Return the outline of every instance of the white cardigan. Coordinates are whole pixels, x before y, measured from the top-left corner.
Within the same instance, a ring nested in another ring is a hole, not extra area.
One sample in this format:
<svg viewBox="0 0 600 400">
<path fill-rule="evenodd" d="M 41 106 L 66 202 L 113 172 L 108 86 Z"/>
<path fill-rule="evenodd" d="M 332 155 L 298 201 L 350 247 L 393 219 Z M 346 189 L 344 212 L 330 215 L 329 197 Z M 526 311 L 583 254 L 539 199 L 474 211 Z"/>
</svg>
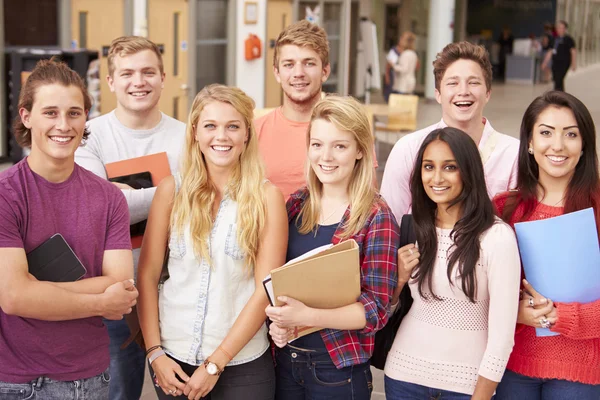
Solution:
<svg viewBox="0 0 600 400">
<path fill-rule="evenodd" d="M 397 63 L 393 64 L 395 75 L 393 90 L 399 92 L 406 94 L 413 94 L 416 84 L 415 72 L 418 59 L 416 52 L 410 49 L 404 49 L 400 55 Z"/>
</svg>

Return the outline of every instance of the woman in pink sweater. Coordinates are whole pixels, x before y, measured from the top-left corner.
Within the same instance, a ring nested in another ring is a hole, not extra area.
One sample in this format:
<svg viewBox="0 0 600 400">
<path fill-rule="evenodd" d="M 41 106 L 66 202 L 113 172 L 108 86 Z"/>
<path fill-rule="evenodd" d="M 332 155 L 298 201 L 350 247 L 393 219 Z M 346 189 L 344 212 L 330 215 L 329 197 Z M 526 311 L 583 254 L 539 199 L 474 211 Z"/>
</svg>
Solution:
<svg viewBox="0 0 600 400">
<path fill-rule="evenodd" d="M 414 302 L 400 326 L 385 365 L 385 390 L 387 399 L 415 399 L 490 400 L 504 372 L 513 344 L 519 297 L 520 265 L 516 240 L 512 229 L 495 216 L 493 206 L 487 194 L 482 162 L 475 142 L 465 133 L 456 128 L 436 129 L 427 136 L 418 153 L 411 182 L 414 226 L 419 250 L 412 243 L 399 249 L 399 290 L 408 282 Z"/>
<path fill-rule="evenodd" d="M 493 200 L 502 218 L 511 224 L 548 218 L 590 207 L 594 208 L 597 224 L 600 228 L 600 186 L 595 128 L 591 115 L 582 102 L 565 92 L 551 91 L 535 99 L 525 112 L 520 130 L 521 140 L 518 174 L 518 191 L 500 194 Z M 523 298 L 520 303 L 515 339 L 515 345 L 507 366 L 507 370 L 497 390 L 497 400 L 521 399 L 534 400 L 600 400 L 600 300 L 586 304 L 574 303 L 555 303 L 539 294 L 524 280 Z M 561 335 L 548 337 L 537 337 L 534 328 L 547 327 Z M 548 232 L 556 235 L 560 232 Z"/>
</svg>

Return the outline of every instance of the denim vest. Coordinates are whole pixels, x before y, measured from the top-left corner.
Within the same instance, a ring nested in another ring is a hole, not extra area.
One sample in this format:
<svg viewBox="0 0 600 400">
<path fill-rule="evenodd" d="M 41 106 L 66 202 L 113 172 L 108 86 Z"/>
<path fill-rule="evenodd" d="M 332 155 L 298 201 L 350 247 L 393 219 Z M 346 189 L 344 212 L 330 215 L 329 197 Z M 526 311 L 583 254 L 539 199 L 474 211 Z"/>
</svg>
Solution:
<svg viewBox="0 0 600 400">
<path fill-rule="evenodd" d="M 245 262 L 245 253 L 240 249 L 237 239 L 237 203 L 226 195 L 221 202 L 209 239 L 209 250 L 212 261 L 212 267 L 206 260 L 198 258 L 194 253 L 189 227 L 185 228 L 183 234 L 173 231 L 169 239 L 170 253 L 168 263 L 169 278 L 159 289 L 159 315 L 161 342 L 165 352 L 178 360 L 191 365 L 199 365 L 216 350 L 255 291 L 254 272 L 249 272 Z M 260 357 L 269 346 L 266 323 L 261 328 L 239 353 L 229 362 L 228 366 L 236 365 L 252 361 Z M 180 177 L 176 176 L 177 190 L 180 184 Z"/>
</svg>

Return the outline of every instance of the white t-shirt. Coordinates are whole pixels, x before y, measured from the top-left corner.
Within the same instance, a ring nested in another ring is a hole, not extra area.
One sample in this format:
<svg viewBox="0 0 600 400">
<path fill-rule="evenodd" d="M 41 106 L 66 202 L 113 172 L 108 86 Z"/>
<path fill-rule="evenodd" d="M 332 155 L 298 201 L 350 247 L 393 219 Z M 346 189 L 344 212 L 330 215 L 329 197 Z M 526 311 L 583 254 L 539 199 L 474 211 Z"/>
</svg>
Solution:
<svg viewBox="0 0 600 400">
<path fill-rule="evenodd" d="M 389 63 L 393 65 L 398 63 L 399 56 L 400 56 L 394 48 L 391 48 L 386 57 L 386 59 Z"/>
<path fill-rule="evenodd" d="M 136 130 L 128 128 L 118 120 L 114 111 L 88 121 L 87 126 L 91 133 L 85 145 L 78 148 L 75 154 L 75 162 L 101 178 L 107 179 L 105 164 L 162 152 L 166 151 L 172 175 L 178 172 L 179 162 L 185 139 L 185 124 L 161 112 L 161 121 L 154 128 L 147 130 Z M 130 216 L 130 223 L 134 224 L 147 219 L 151 204 L 156 188 L 133 190 L 123 190 L 128 205 Z M 134 249 L 134 256 L 135 266 L 139 257 L 139 249 Z"/>
</svg>

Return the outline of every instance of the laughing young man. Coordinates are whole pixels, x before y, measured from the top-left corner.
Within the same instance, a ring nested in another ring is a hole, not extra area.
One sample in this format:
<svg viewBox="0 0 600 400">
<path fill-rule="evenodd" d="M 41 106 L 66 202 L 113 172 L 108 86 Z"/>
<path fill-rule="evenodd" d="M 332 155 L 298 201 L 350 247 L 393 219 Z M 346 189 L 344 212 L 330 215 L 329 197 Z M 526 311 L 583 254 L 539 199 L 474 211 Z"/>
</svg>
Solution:
<svg viewBox="0 0 600 400">
<path fill-rule="evenodd" d="M 102 178 L 107 179 L 105 164 L 166 151 L 172 173 L 176 174 L 185 134 L 185 124 L 170 117 L 161 112 L 158 105 L 165 79 L 162 56 L 156 44 L 142 37 L 129 36 L 115 39 L 110 46 L 108 57 L 108 85 L 117 98 L 117 108 L 107 114 L 89 121 L 88 128 L 92 133 L 85 146 L 76 151 L 76 162 Z M 134 400 L 139 398 L 141 394 L 145 364 L 145 352 L 134 342 L 121 351 L 120 347 L 131 334 L 125 321 L 106 321 L 110 336 L 111 366 L 110 400 Z M 130 214 L 130 223 L 134 224 L 147 219 L 155 188 L 134 190 L 128 186 L 116 184 L 121 189 L 126 198 Z M 139 257 L 139 249 L 135 249 L 133 254 L 136 270 Z"/>
<path fill-rule="evenodd" d="M 478 146 L 483 161 L 488 193 L 490 197 L 515 187 L 517 175 L 517 160 L 519 140 L 495 131 L 488 120 L 483 117 L 483 110 L 491 96 L 492 69 L 487 51 L 482 47 L 465 42 L 448 44 L 437 56 L 434 62 L 435 92 L 437 102 L 442 106 L 442 121 L 401 138 L 395 145 L 390 154 L 386 164 L 380 191 L 399 221 L 404 214 L 410 212 L 412 204 L 409 183 L 414 166 L 415 159 L 422 142 L 431 131 L 448 126 L 460 129 L 469 134 Z"/>
</svg>

